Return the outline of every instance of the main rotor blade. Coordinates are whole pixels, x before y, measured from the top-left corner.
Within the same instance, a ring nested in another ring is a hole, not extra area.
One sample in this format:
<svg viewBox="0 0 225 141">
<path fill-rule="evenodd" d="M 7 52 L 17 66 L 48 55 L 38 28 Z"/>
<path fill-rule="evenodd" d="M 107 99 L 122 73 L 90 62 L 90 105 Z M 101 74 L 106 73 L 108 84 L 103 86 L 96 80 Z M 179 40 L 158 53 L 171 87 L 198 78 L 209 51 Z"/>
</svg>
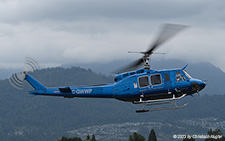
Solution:
<svg viewBox="0 0 225 141">
<path fill-rule="evenodd" d="M 145 55 L 141 58 L 135 61 L 127 66 L 124 67 L 118 71 L 116 72 L 123 72 L 132 70 L 137 68 L 140 64 L 144 63 L 144 60 L 150 57 L 150 55 L 152 55 L 154 50 L 161 45 L 166 41 L 174 36 L 179 32 L 184 29 L 188 27 L 189 26 L 174 24 L 164 24 L 162 29 L 155 41 L 146 52 L 139 52 Z"/>
<path fill-rule="evenodd" d="M 189 26 L 174 24 L 165 24 L 162 29 L 160 33 L 153 44 L 150 46 L 149 50 L 146 51 L 145 54 L 151 55 L 155 49 L 161 45 L 163 43 L 169 39 L 174 36 L 179 32 L 184 29 L 188 27 Z"/>
<path fill-rule="evenodd" d="M 139 58 L 141 59 L 136 60 L 133 62 L 124 67 L 121 68 L 113 72 L 114 73 L 120 73 L 133 70 L 137 68 L 139 65 L 143 63 L 143 58 Z"/>
</svg>

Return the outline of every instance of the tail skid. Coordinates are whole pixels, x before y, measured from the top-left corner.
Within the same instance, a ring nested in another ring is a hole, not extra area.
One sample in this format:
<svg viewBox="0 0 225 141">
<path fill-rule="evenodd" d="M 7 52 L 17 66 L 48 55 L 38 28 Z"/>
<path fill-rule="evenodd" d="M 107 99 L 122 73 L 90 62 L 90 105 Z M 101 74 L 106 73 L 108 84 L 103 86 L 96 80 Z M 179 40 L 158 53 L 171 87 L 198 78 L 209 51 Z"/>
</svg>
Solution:
<svg viewBox="0 0 225 141">
<path fill-rule="evenodd" d="M 25 80 L 36 90 L 46 90 L 47 88 L 42 84 L 35 79 L 31 76 L 25 72 L 24 72 L 26 76 L 25 75 Z"/>
</svg>

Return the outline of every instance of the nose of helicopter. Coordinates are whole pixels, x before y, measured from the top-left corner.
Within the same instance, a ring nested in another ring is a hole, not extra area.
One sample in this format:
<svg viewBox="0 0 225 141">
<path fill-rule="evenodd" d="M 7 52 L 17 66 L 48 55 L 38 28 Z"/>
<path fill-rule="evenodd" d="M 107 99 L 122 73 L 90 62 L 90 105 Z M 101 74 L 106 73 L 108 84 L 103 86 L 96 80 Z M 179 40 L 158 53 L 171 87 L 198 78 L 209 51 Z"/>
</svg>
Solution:
<svg viewBox="0 0 225 141">
<path fill-rule="evenodd" d="M 203 81 L 201 80 L 198 82 L 200 90 L 204 89 L 206 85 L 207 84 Z"/>
<path fill-rule="evenodd" d="M 206 84 L 204 81 L 196 79 L 195 79 L 191 81 L 191 88 L 193 93 L 199 92 L 200 91 L 205 88 Z"/>
</svg>

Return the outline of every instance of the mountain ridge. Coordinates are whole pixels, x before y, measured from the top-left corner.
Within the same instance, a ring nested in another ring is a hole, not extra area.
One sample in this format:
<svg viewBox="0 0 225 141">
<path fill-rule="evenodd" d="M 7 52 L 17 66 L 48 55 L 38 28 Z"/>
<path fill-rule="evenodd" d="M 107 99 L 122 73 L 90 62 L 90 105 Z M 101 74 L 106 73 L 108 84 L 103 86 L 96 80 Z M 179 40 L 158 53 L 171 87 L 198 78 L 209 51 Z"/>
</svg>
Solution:
<svg viewBox="0 0 225 141">
<path fill-rule="evenodd" d="M 33 88 L 27 83 L 25 83 L 24 90 L 20 91 L 16 90 L 10 86 L 8 80 L 0 80 L 0 97 L 1 101 L 0 106 L 0 136 L 6 140 L 53 140 L 60 138 L 64 135 L 69 135 L 68 132 L 78 129 L 97 125 L 114 124 L 120 124 L 128 122 L 150 122 L 167 123 L 176 126 L 180 124 L 176 118 L 180 120 L 199 119 L 211 117 L 216 117 L 220 123 L 225 119 L 225 112 L 223 107 L 225 107 L 225 95 L 209 95 L 202 93 L 200 97 L 192 96 L 186 97 L 176 103 L 180 104 L 188 102 L 189 105 L 181 109 L 166 111 L 151 112 L 142 114 L 135 113 L 135 110 L 140 109 L 142 105 L 135 105 L 131 103 L 120 101 L 113 99 L 103 99 L 81 98 L 77 98 L 67 99 L 60 97 L 36 96 L 31 95 L 27 92 Z M 91 70 L 78 67 L 62 68 L 57 67 L 55 68 L 50 68 L 38 70 L 31 73 L 30 74 L 45 85 L 49 87 L 58 86 L 92 84 L 107 83 L 112 83 L 113 77 L 96 73 Z M 158 131 L 165 137 L 170 137 L 172 141 L 172 135 L 184 132 L 188 134 L 193 134 L 193 132 L 201 134 L 205 133 L 208 131 L 199 126 L 186 126 L 186 130 L 181 130 L 170 128 L 171 132 L 167 131 L 168 128 L 162 131 Z M 148 129 L 143 127 L 139 132 L 149 132 Z"/>
</svg>

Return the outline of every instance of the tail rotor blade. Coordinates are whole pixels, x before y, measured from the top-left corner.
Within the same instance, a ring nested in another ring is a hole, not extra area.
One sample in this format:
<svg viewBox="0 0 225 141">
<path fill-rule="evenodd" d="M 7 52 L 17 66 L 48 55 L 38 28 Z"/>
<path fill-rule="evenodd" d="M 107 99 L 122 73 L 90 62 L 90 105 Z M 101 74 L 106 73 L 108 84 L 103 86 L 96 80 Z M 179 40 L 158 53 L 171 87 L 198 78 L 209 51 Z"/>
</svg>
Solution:
<svg viewBox="0 0 225 141">
<path fill-rule="evenodd" d="M 40 67 L 38 63 L 33 59 L 28 57 L 26 57 L 25 61 L 25 65 L 24 72 L 22 73 L 18 73 L 14 74 L 9 78 L 8 79 L 9 83 L 15 88 L 21 90 L 23 89 L 24 79 L 26 77 L 26 73 L 29 71 L 34 71 L 40 69 Z"/>
<path fill-rule="evenodd" d="M 25 74 L 23 73 L 15 73 L 17 74 L 13 74 L 8 80 L 11 85 L 15 88 L 21 90 L 22 90 L 24 82 L 23 81 L 25 77 Z"/>
<path fill-rule="evenodd" d="M 40 69 L 40 67 L 38 63 L 33 59 L 28 57 L 27 56 L 25 62 L 26 66 L 25 71 L 34 71 Z"/>
</svg>

